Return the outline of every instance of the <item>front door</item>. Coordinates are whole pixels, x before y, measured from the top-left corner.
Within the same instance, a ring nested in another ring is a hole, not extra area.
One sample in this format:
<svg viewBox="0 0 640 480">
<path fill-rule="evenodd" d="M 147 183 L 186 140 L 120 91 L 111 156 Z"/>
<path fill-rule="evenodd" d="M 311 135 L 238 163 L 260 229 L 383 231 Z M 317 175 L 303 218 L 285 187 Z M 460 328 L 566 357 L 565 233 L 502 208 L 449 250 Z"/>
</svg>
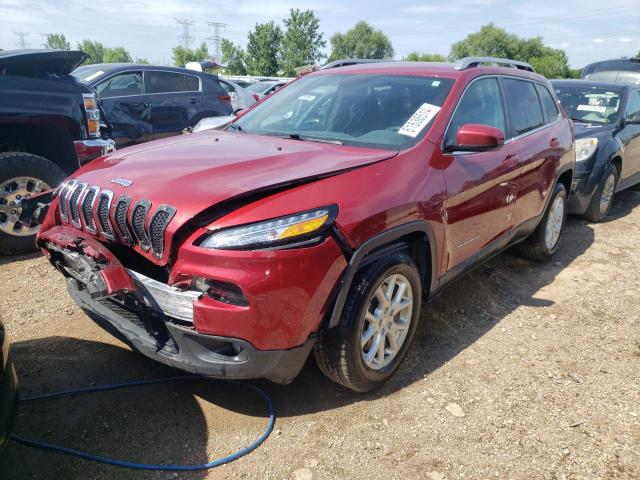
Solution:
<svg viewBox="0 0 640 480">
<path fill-rule="evenodd" d="M 111 136 L 118 146 L 123 146 L 152 140 L 151 107 L 149 96 L 144 93 L 142 71 L 127 71 L 115 75 L 96 85 L 96 90 L 101 100 L 103 110 L 112 128 Z"/>
<path fill-rule="evenodd" d="M 625 123 L 623 130 L 619 132 L 618 137 L 624 146 L 625 156 L 623 163 L 623 170 L 621 180 L 619 184 L 622 189 L 640 181 L 640 90 L 631 90 L 628 100 L 624 115 Z"/>
<path fill-rule="evenodd" d="M 476 257 L 497 247 L 506 236 L 513 225 L 513 203 L 516 197 L 515 182 L 519 169 L 517 158 L 512 154 L 511 145 L 507 144 L 495 150 L 480 152 L 452 152 L 444 172 L 447 192 L 447 198 L 445 202 L 446 236 L 445 245 L 446 249 L 445 270 L 450 271 L 455 268 L 463 268 Z M 455 111 L 445 137 L 445 145 L 455 145 L 457 130 L 465 124 L 479 124 L 492 126 L 506 131 L 505 111 L 498 79 L 492 76 L 478 78 L 467 87 Z"/>
</svg>

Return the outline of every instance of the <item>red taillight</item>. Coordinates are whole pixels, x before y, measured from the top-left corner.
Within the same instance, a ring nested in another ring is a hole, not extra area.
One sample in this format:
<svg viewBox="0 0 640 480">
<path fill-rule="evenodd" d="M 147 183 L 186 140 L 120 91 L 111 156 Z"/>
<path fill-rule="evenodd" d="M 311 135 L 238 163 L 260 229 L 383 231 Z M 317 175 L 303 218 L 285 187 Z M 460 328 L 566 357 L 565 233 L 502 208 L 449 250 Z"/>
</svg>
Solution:
<svg viewBox="0 0 640 480">
<path fill-rule="evenodd" d="M 219 98 L 218 99 L 225 102 L 231 102 L 231 97 L 228 95 L 221 95 L 217 97 Z"/>
<path fill-rule="evenodd" d="M 253 98 L 257 101 L 261 100 L 260 99 L 260 98 L 257 94 L 253 94 Z"/>
</svg>

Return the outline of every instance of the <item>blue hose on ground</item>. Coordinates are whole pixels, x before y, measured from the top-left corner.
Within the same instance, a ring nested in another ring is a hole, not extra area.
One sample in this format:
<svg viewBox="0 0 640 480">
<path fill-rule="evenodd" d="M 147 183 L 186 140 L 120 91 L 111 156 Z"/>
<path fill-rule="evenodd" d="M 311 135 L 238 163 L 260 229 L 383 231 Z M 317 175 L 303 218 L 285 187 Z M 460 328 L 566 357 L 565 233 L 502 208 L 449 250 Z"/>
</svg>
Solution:
<svg viewBox="0 0 640 480">
<path fill-rule="evenodd" d="M 133 469 L 144 470 L 185 471 L 192 471 L 210 469 L 232 462 L 248 454 L 257 448 L 268 438 L 272 431 L 275 423 L 275 411 L 272 400 L 264 390 L 252 384 L 230 380 L 219 380 L 217 381 L 242 385 L 253 390 L 262 396 L 268 404 L 269 412 L 269 421 L 263 434 L 252 444 L 227 456 L 203 464 L 187 465 L 168 465 L 136 463 L 93 454 L 79 450 L 58 445 L 34 440 L 15 434 L 11 435 L 12 440 L 24 445 L 35 448 L 57 452 L 104 464 Z M 111 390 L 186 380 L 200 380 L 207 377 L 184 375 L 157 379 L 143 380 L 73 389 L 21 398 L 19 402 L 27 402 L 46 399 L 58 398 L 77 394 L 101 392 Z"/>
</svg>

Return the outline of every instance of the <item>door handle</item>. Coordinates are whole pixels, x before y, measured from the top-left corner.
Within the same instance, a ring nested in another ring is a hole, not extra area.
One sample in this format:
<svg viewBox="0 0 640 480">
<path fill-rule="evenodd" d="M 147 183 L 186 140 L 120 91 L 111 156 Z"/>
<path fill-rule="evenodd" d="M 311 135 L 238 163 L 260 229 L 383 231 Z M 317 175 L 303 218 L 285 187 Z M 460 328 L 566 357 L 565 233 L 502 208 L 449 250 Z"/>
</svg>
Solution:
<svg viewBox="0 0 640 480">
<path fill-rule="evenodd" d="M 193 99 L 189 99 L 188 102 L 192 104 L 193 104 L 197 103 L 197 99 L 195 98 L 191 98 Z"/>
<path fill-rule="evenodd" d="M 550 140 L 549 145 L 550 147 L 555 148 L 559 146 L 560 142 L 559 143 L 559 138 L 555 137 Z"/>
</svg>

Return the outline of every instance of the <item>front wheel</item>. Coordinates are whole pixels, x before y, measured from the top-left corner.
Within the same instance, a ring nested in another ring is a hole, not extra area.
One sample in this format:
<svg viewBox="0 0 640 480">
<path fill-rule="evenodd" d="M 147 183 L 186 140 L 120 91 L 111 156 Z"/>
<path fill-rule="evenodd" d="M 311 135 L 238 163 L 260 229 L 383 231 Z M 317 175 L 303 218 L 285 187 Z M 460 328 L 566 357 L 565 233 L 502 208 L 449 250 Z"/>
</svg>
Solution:
<svg viewBox="0 0 640 480">
<path fill-rule="evenodd" d="M 377 388 L 393 375 L 405 357 L 415 333 L 420 313 L 422 289 L 422 284 L 418 270 L 412 258 L 405 254 L 397 253 L 385 257 L 371 266 L 359 272 L 353 282 L 339 325 L 334 328 L 321 331 L 314 350 L 316 361 L 322 372 L 332 380 L 358 392 L 365 392 Z"/>
<path fill-rule="evenodd" d="M 35 249 L 35 238 L 38 228 L 28 226 L 20 222 L 19 218 L 22 210 L 21 205 L 22 200 L 57 186 L 63 181 L 66 175 L 58 166 L 46 159 L 36 155 L 20 152 L 0 153 L 0 253 L 5 254 L 26 252 Z"/>
<path fill-rule="evenodd" d="M 567 193 L 563 184 L 558 183 L 553 190 L 548 206 L 540 223 L 530 237 L 518 245 L 519 251 L 522 256 L 529 259 L 539 261 L 543 261 L 555 254 L 559 247 L 561 236 L 564 228 L 566 216 Z"/>
<path fill-rule="evenodd" d="M 591 200 L 585 216 L 588 220 L 595 223 L 603 221 L 607 216 L 612 204 L 618 177 L 618 172 L 615 165 L 611 164 L 607 167 L 604 175 Z"/>
</svg>

